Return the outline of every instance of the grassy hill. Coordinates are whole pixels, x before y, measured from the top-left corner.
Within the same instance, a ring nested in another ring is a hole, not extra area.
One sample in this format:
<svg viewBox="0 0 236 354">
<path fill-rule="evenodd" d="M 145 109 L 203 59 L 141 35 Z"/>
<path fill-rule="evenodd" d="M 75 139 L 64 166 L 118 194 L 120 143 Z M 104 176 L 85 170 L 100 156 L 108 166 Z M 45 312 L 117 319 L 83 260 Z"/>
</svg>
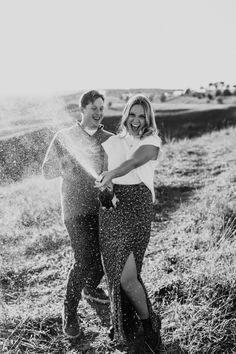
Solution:
<svg viewBox="0 0 236 354">
<path fill-rule="evenodd" d="M 54 133 L 63 127 L 73 124 L 73 119 L 65 109 L 66 104 L 73 102 L 78 102 L 81 93 L 62 97 L 9 99 L 0 103 L 0 184 L 11 181 L 15 182 L 23 178 L 40 173 L 42 163 L 49 143 Z M 206 100 L 200 100 L 195 97 L 178 97 L 162 104 L 158 98 L 162 90 L 147 90 L 143 93 L 153 95 L 153 105 L 155 112 L 157 125 L 164 142 L 174 139 L 178 140 L 186 137 L 190 138 L 201 135 L 204 133 L 230 126 L 236 125 L 236 105 L 233 104 L 234 97 L 228 97 L 225 104 L 206 103 Z M 117 131 L 125 101 L 119 98 L 123 90 L 107 90 L 107 102 L 113 102 L 111 107 L 106 106 L 103 122 L 105 129 L 113 132 Z"/>
<path fill-rule="evenodd" d="M 34 97 L 18 97 L 0 98 L 0 139 L 6 139 L 29 132 L 45 128 L 52 129 L 57 129 L 62 125 L 71 124 L 72 120 L 69 114 L 65 110 L 66 105 L 73 103 L 78 104 L 82 92 L 79 92 L 64 96 Z M 171 111 L 173 114 L 182 111 L 191 111 L 196 110 L 207 111 L 217 109 L 223 110 L 229 107 L 236 106 L 236 96 L 224 97 L 224 104 L 218 104 L 215 99 L 208 103 L 207 98 L 201 99 L 190 96 L 179 96 L 169 99 L 165 102 L 161 103 L 160 98 L 162 93 L 166 91 L 170 92 L 174 90 L 150 89 L 123 90 L 105 90 L 106 102 L 104 116 L 108 118 L 111 117 L 120 117 L 123 109 L 126 103 L 125 99 L 121 99 L 122 94 L 138 93 L 142 93 L 152 97 L 152 102 L 154 110 L 161 113 Z"/>
<path fill-rule="evenodd" d="M 162 333 L 164 345 L 163 353 L 229 354 L 236 351 L 236 196 L 236 154 L 235 145 L 236 129 L 231 127 L 195 138 L 176 141 L 170 139 L 164 146 L 160 164 L 156 172 L 155 185 L 157 200 L 155 205 L 150 244 L 146 253 L 142 275 L 150 295 L 154 308 L 160 312 L 163 322 Z M 0 323 L 1 327 L 1 352 L 12 354 L 28 353 L 43 354 L 47 353 L 62 354 L 85 353 L 89 354 L 132 353 L 126 347 L 118 347 L 109 341 L 106 332 L 109 325 L 108 308 L 103 305 L 98 306 L 82 301 L 79 306 L 78 312 L 84 334 L 80 341 L 69 342 L 63 337 L 61 329 L 61 310 L 67 272 L 72 260 L 72 255 L 67 234 L 61 220 L 59 190 L 59 180 L 49 182 L 37 175 L 20 182 L 0 187 L 0 216 L 1 224 L 0 243 L 1 265 L 0 271 L 1 293 Z"/>
</svg>

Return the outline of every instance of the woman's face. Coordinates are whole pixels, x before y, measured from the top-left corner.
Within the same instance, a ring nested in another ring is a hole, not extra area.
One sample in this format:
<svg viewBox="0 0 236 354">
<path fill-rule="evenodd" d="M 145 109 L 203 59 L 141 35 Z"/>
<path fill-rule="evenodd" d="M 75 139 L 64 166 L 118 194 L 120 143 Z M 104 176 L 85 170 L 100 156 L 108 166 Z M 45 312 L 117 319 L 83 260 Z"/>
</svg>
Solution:
<svg viewBox="0 0 236 354">
<path fill-rule="evenodd" d="M 130 110 L 129 115 L 126 121 L 127 131 L 128 129 L 129 134 L 133 135 L 134 136 L 139 136 L 142 130 L 146 123 L 145 112 L 144 107 L 140 104 L 134 104 Z"/>
</svg>

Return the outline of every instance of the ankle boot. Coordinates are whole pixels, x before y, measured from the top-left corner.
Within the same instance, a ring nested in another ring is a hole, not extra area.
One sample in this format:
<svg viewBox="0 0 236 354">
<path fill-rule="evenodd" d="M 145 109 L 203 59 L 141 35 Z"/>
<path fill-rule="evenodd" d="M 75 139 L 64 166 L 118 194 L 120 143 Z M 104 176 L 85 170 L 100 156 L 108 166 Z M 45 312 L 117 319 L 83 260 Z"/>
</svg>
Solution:
<svg viewBox="0 0 236 354">
<path fill-rule="evenodd" d="M 145 347 L 149 352 L 150 353 L 158 354 L 160 350 L 161 344 L 161 338 L 160 331 L 159 327 L 157 331 L 155 331 L 152 327 L 152 323 L 149 317 L 148 319 L 142 320 L 142 323 L 144 331 L 144 337 Z"/>
<path fill-rule="evenodd" d="M 62 314 L 62 329 L 64 334 L 68 337 L 74 339 L 80 336 L 81 332 L 81 331 L 77 317 L 77 308 L 70 305 L 69 303 L 65 302 L 63 307 Z"/>
<path fill-rule="evenodd" d="M 108 336 L 110 339 L 111 340 L 115 339 L 114 338 L 114 328 L 115 327 L 111 326 L 108 331 Z"/>
</svg>

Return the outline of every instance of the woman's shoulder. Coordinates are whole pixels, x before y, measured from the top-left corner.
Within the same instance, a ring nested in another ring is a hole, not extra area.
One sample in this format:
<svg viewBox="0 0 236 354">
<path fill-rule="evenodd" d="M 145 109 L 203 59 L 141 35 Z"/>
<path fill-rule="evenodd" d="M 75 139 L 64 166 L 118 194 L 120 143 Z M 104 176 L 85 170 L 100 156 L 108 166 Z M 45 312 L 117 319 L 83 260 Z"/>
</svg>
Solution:
<svg viewBox="0 0 236 354">
<path fill-rule="evenodd" d="M 107 146 L 107 147 L 112 145 L 117 144 L 115 145 L 119 144 L 120 140 L 120 137 L 117 135 L 113 135 L 111 136 L 103 143 L 102 144 L 103 146 Z"/>
<path fill-rule="evenodd" d="M 148 144 L 157 146 L 161 146 L 161 139 L 158 135 L 157 133 L 153 133 L 153 134 L 146 136 L 141 139 L 141 145 L 148 145 Z"/>
<path fill-rule="evenodd" d="M 116 142 L 121 140 L 120 136 L 118 135 L 113 135 L 109 137 L 106 141 L 112 142 Z"/>
</svg>

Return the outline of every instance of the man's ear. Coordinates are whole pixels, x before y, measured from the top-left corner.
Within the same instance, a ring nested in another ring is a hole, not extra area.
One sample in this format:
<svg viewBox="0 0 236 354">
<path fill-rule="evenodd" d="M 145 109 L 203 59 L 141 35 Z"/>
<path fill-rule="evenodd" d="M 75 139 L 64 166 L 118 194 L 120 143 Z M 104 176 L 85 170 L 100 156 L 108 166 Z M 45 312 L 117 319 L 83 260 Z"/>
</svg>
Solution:
<svg viewBox="0 0 236 354">
<path fill-rule="evenodd" d="M 82 114 L 84 114 L 84 108 L 81 106 L 79 109 Z"/>
</svg>

